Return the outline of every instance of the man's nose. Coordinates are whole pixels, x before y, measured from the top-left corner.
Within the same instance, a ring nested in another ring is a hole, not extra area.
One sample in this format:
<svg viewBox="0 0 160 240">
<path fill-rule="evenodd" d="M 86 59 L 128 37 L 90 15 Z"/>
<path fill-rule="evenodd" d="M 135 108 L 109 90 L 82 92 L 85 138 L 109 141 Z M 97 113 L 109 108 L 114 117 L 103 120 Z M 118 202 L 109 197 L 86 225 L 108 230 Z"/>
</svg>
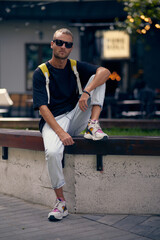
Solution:
<svg viewBox="0 0 160 240">
<path fill-rule="evenodd" d="M 65 43 L 63 43 L 63 45 L 61 47 L 65 48 Z"/>
</svg>

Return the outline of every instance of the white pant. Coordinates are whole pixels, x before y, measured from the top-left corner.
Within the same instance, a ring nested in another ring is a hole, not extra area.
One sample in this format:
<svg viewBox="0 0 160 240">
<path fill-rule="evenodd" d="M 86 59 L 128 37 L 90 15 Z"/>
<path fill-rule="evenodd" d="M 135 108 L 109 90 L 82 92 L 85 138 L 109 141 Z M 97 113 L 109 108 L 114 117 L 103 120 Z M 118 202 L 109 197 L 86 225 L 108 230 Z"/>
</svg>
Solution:
<svg viewBox="0 0 160 240">
<path fill-rule="evenodd" d="M 49 175 L 51 180 L 52 186 L 55 189 L 62 187 L 65 183 L 62 166 L 62 162 L 63 156 L 64 146 L 58 136 L 53 130 L 46 122 L 42 130 L 42 135 L 44 143 L 46 160 L 47 160 Z M 88 100 L 88 109 L 84 112 L 80 110 L 78 103 L 77 104 L 75 108 L 70 112 L 61 115 L 56 117 L 55 118 L 58 124 L 67 132 L 72 136 L 73 136 L 77 135 L 86 128 L 89 119 L 91 114 L 92 105 L 98 105 L 103 106 L 103 104 L 105 93 L 105 84 L 103 84 L 95 89 L 91 92 L 91 96 Z M 89 82 L 93 80 L 94 76 L 94 74 L 89 80 L 87 84 L 89 84 Z"/>
</svg>

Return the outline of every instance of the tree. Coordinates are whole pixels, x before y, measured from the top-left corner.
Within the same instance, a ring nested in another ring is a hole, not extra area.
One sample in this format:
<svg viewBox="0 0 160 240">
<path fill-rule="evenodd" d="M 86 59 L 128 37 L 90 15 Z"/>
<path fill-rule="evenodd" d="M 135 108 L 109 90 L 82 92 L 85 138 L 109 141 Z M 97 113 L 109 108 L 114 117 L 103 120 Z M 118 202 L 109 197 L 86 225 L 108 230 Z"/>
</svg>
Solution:
<svg viewBox="0 0 160 240">
<path fill-rule="evenodd" d="M 136 32 L 140 34 L 146 34 L 151 28 L 155 28 L 160 29 L 160 0 L 117 0 L 123 2 L 124 6 L 124 11 L 128 12 L 127 13 L 127 17 L 124 23 L 122 23 L 118 22 L 118 26 L 121 27 L 126 28 L 127 32 L 131 34 L 132 33 Z"/>
</svg>

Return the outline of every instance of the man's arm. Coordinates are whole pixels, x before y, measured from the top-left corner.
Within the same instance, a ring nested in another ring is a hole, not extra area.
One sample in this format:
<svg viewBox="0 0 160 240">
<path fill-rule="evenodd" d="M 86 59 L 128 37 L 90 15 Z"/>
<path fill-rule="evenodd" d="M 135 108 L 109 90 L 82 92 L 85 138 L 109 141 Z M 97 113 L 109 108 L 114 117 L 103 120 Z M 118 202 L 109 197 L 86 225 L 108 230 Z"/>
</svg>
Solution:
<svg viewBox="0 0 160 240">
<path fill-rule="evenodd" d="M 99 67 L 96 72 L 95 76 L 93 80 L 85 89 L 86 91 L 90 92 L 96 88 L 97 87 L 103 84 L 107 81 L 110 74 L 111 74 L 109 70 L 103 67 Z"/>
<path fill-rule="evenodd" d="M 64 145 L 65 146 L 74 144 L 74 142 L 71 136 L 61 128 L 62 127 L 58 124 L 53 115 L 46 105 L 42 105 L 42 107 L 41 105 L 39 109 L 41 113 L 41 114 L 44 119 L 49 125 L 58 136 Z"/>
<path fill-rule="evenodd" d="M 95 76 L 91 83 L 86 87 L 85 88 L 84 90 L 90 93 L 93 90 L 97 87 L 103 84 L 107 81 L 110 74 L 111 74 L 109 70 L 103 67 L 99 67 L 96 72 Z M 84 111 L 88 108 L 87 101 L 89 97 L 90 96 L 86 93 L 83 93 L 79 101 L 79 106 L 82 111 Z"/>
</svg>

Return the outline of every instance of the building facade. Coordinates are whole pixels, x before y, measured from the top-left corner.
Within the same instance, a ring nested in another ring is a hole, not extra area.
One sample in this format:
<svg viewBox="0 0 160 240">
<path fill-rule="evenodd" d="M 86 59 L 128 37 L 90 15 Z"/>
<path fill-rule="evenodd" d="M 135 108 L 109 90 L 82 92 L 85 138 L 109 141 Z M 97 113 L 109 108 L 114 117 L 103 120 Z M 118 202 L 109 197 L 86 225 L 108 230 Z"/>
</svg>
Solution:
<svg viewBox="0 0 160 240">
<path fill-rule="evenodd" d="M 125 18 L 126 14 L 123 10 L 123 5 L 119 2 L 115 0 L 95 1 L 84 0 L 76 1 L 62 1 L 0 1 L 0 88 L 6 88 L 9 93 L 32 93 L 32 75 L 34 70 L 39 64 L 48 60 L 51 56 L 52 52 L 50 46 L 50 42 L 52 39 L 53 32 L 59 28 L 64 27 L 70 28 L 74 35 L 74 48 L 70 57 L 79 60 L 101 65 L 110 69 L 113 74 L 107 87 L 108 93 L 115 94 L 115 90 L 118 86 L 122 92 L 129 92 L 133 90 L 135 82 L 143 75 L 143 79 L 154 89 L 160 89 L 159 72 L 159 63 L 160 49 L 159 45 L 160 39 L 160 31 L 158 30 L 147 34 L 147 36 L 137 36 L 136 40 L 131 38 L 129 41 L 129 55 L 126 57 L 118 55 L 118 48 L 120 45 L 125 46 L 124 44 L 116 45 L 115 41 L 123 41 L 123 39 L 113 40 L 111 47 L 117 47 L 117 56 L 114 58 L 104 57 L 103 46 L 104 41 L 103 36 L 104 32 L 117 30 L 114 21 L 117 16 L 122 22 Z"/>
</svg>

